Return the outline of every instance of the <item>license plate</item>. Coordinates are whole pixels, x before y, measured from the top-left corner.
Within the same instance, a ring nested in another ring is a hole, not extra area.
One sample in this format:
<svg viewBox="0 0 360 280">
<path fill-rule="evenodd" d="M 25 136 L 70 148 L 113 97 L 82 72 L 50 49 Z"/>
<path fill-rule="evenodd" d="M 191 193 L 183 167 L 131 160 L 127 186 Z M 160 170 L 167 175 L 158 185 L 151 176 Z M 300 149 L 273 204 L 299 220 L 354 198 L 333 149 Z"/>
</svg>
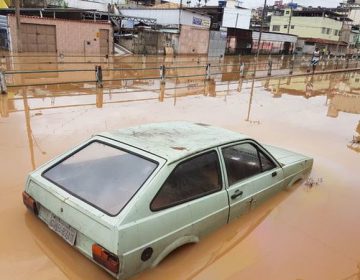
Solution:
<svg viewBox="0 0 360 280">
<path fill-rule="evenodd" d="M 59 235 L 68 243 L 73 246 L 75 244 L 76 234 L 77 236 L 77 231 L 69 225 L 56 216 L 55 215 L 51 215 L 50 220 L 48 226 Z"/>
</svg>

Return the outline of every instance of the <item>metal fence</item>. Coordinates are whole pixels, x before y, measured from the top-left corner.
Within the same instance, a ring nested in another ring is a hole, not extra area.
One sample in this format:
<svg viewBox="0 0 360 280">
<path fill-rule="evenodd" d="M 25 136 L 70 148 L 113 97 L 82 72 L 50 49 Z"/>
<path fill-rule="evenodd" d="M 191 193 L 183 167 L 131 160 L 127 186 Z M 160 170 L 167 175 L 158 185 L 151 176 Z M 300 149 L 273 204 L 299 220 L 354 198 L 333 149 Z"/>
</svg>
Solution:
<svg viewBox="0 0 360 280">
<path fill-rule="evenodd" d="M 0 72 L 0 89 L 2 93 L 6 93 L 8 88 L 35 86 L 89 83 L 95 83 L 98 87 L 103 87 L 106 83 L 119 81 L 138 80 L 159 80 L 162 84 L 172 79 L 187 78 L 197 78 L 205 80 L 215 79 L 219 77 L 234 76 L 229 78 L 234 80 L 239 79 L 252 79 L 259 80 L 268 77 L 277 77 L 281 76 L 286 77 L 290 75 L 309 75 L 313 74 L 310 65 L 310 61 L 309 57 L 282 56 L 274 58 L 270 56 L 257 63 L 247 60 L 240 56 L 238 56 L 235 63 L 222 63 L 218 59 L 211 61 L 202 59 L 194 62 L 194 59 L 190 60 L 182 60 L 177 63 L 160 61 L 148 62 L 148 67 L 138 67 L 113 67 L 114 63 L 106 63 L 90 62 L 95 65 L 95 69 L 66 69 L 44 70 L 6 70 Z M 349 58 L 341 57 L 323 57 L 317 67 L 316 72 L 326 73 L 326 71 L 330 73 L 338 72 L 359 70 L 360 62 L 358 57 Z M 13 77 L 19 75 L 37 75 L 41 78 L 44 74 L 55 73 L 92 73 L 88 75 L 89 79 L 62 81 L 46 81 L 34 83 L 19 83 L 9 82 L 9 77 Z M 109 78 L 105 78 L 104 72 L 115 72 L 117 77 Z M 3 59 L 9 58 L 11 56 L 3 56 Z M 185 63 L 192 63 L 190 66 Z M 138 65 L 134 63 L 133 66 Z"/>
</svg>

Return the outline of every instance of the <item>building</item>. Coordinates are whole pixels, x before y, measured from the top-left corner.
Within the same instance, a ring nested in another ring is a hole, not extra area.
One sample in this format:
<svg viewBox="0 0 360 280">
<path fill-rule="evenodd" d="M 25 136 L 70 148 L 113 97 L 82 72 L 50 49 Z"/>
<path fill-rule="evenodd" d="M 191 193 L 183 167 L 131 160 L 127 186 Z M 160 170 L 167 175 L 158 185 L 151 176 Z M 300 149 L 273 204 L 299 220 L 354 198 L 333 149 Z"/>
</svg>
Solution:
<svg viewBox="0 0 360 280">
<path fill-rule="evenodd" d="M 350 34 L 349 43 L 349 47 L 357 50 L 360 46 L 360 26 L 358 25 L 356 26 L 352 26 Z"/>
<path fill-rule="evenodd" d="M 242 29 L 228 28 L 228 33 L 226 49 L 226 54 L 253 54 L 257 53 L 258 48 L 259 32 L 258 31 Z M 271 32 L 262 32 L 262 37 L 260 43 L 260 47 L 259 54 L 290 54 L 294 51 L 297 41 L 297 36 L 289 34 L 282 34 Z"/>
<path fill-rule="evenodd" d="M 161 8 L 142 7 L 138 8 L 123 8 L 119 10 L 122 16 L 130 17 L 135 18 L 146 18 L 155 20 L 157 26 L 166 27 L 177 27 L 180 25 L 184 25 L 210 29 L 211 19 L 208 15 L 199 13 L 194 10 L 189 9 L 169 8 L 165 9 Z"/>
<path fill-rule="evenodd" d="M 17 52 L 47 52 L 60 54 L 64 54 L 105 55 L 113 52 L 113 32 L 112 25 L 106 21 L 71 20 L 47 18 L 43 18 L 32 16 L 21 16 L 20 20 L 21 22 L 20 32 L 21 32 L 20 43 L 17 39 L 16 16 L 9 14 L 7 17 L 7 25 L 9 37 L 8 40 L 10 50 Z"/>
<path fill-rule="evenodd" d="M 263 32 L 260 44 L 260 54 L 283 54 L 288 55 L 293 53 L 295 49 L 298 38 L 296 35 L 288 34 L 283 34 L 271 32 Z M 258 31 L 252 31 L 252 53 L 256 53 L 258 49 L 258 45 L 259 33 Z"/>
<path fill-rule="evenodd" d="M 339 14 L 328 10 L 320 9 L 314 9 L 296 10 L 287 9 L 278 11 L 271 17 L 270 32 L 287 33 L 299 36 L 299 42 L 297 46 L 297 52 L 312 53 L 316 46 L 322 49 L 326 49 L 332 53 L 344 53 L 346 50 L 347 42 L 342 42 L 340 36 L 347 18 L 345 18 Z"/>
<path fill-rule="evenodd" d="M 249 9 L 243 8 L 240 6 L 240 2 L 236 1 L 237 2 L 230 0 L 226 2 L 226 7 L 224 8 L 222 26 L 226 28 L 248 29 L 249 29 L 250 25 L 251 15 L 251 10 Z"/>
<path fill-rule="evenodd" d="M 167 9 L 151 8 L 134 8 L 130 9 L 120 9 L 121 15 L 127 17 L 127 28 L 122 28 L 119 44 L 128 48 L 130 43 L 133 48 L 129 50 L 140 54 L 142 49 L 150 50 L 149 54 L 163 54 L 165 47 L 171 47 L 176 54 L 207 54 L 208 52 L 210 35 L 211 17 L 204 13 L 200 13 L 193 9 L 185 9 L 171 8 Z M 148 20 L 147 28 L 135 28 L 133 21 L 143 20 L 147 18 Z M 137 41 L 142 45 L 148 45 L 157 46 L 156 48 L 142 47 L 135 46 Z M 129 33 L 134 39 L 129 43 Z M 151 33 L 154 37 L 149 36 Z"/>
<path fill-rule="evenodd" d="M 70 8 L 87 9 L 91 9 L 101 11 L 108 11 L 108 4 L 114 4 L 121 5 L 126 3 L 122 0 L 21 0 L 21 7 L 32 8 L 40 8 L 55 7 Z M 14 4 L 11 5 L 14 6 Z"/>
</svg>

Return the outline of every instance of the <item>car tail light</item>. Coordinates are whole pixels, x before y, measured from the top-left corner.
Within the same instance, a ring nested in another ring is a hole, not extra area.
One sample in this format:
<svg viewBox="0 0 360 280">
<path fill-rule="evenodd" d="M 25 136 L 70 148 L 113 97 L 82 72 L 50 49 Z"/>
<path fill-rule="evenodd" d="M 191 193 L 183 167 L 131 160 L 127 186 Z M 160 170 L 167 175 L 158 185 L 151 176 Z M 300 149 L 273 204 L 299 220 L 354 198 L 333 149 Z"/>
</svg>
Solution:
<svg viewBox="0 0 360 280">
<path fill-rule="evenodd" d="M 30 195 L 25 192 L 22 193 L 23 201 L 23 202 L 27 208 L 31 210 L 34 214 L 38 215 L 38 209 L 36 203 L 36 202 Z"/>
<path fill-rule="evenodd" d="M 112 272 L 117 274 L 119 271 L 119 257 L 110 252 L 105 249 L 99 245 L 97 244 L 93 244 L 92 247 L 92 252 L 93 260 L 95 261 L 106 268 Z"/>
</svg>

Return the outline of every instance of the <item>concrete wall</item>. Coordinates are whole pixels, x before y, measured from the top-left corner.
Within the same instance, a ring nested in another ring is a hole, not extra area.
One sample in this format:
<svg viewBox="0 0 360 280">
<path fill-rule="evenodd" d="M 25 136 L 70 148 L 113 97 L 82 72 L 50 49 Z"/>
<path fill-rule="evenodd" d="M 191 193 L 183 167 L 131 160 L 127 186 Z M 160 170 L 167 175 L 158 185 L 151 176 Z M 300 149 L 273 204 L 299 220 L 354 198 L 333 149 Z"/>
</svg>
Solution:
<svg viewBox="0 0 360 280">
<path fill-rule="evenodd" d="M 226 47 L 227 39 L 227 32 L 225 31 L 210 31 L 209 46 L 208 55 L 211 56 L 224 56 Z"/>
<path fill-rule="evenodd" d="M 100 55 L 100 43 L 99 39 L 100 35 L 99 33 L 100 29 L 105 29 L 109 30 L 109 53 L 113 53 L 113 32 L 111 24 L 106 22 L 80 21 L 63 20 L 59 19 L 44 18 L 21 16 L 21 23 L 25 23 L 45 25 L 55 25 L 56 29 L 56 33 L 57 53 L 72 54 L 96 54 Z M 11 14 L 8 18 L 13 49 L 16 53 L 18 49 L 17 42 L 16 17 Z"/>
<path fill-rule="evenodd" d="M 309 38 L 316 38 L 335 41 L 339 41 L 339 35 L 334 35 L 342 30 L 342 22 L 332 19 L 324 17 L 308 17 L 292 16 L 291 20 L 289 33 L 296 35 L 300 37 Z M 284 27 L 289 25 L 289 16 L 272 16 L 270 26 L 270 31 L 273 32 L 283 33 L 287 33 L 287 28 Z M 274 30 L 274 25 L 281 26 L 279 31 Z M 323 33 L 323 28 L 326 28 L 325 33 Z M 328 35 L 327 33 L 327 29 L 330 29 Z M 295 28 L 291 28 L 292 25 Z"/>
<path fill-rule="evenodd" d="M 140 30 L 138 33 L 136 38 L 128 38 L 130 39 L 121 38 L 120 45 L 126 48 L 132 52 L 136 54 L 149 54 L 153 55 L 160 54 L 165 54 L 165 47 L 172 47 L 176 54 L 178 47 L 179 34 L 177 33 L 161 32 L 153 30 Z"/>
<path fill-rule="evenodd" d="M 178 54 L 208 54 L 209 34 L 209 30 L 207 29 L 190 26 L 182 25 L 179 40 L 179 49 Z"/>
<path fill-rule="evenodd" d="M 178 37 L 178 34 L 160 32 L 149 30 L 145 30 L 138 33 L 138 38 L 134 40 L 134 47 L 133 52 L 137 54 L 149 54 L 153 55 L 158 54 L 165 54 L 165 47 L 172 47 L 173 37 Z"/>
</svg>

